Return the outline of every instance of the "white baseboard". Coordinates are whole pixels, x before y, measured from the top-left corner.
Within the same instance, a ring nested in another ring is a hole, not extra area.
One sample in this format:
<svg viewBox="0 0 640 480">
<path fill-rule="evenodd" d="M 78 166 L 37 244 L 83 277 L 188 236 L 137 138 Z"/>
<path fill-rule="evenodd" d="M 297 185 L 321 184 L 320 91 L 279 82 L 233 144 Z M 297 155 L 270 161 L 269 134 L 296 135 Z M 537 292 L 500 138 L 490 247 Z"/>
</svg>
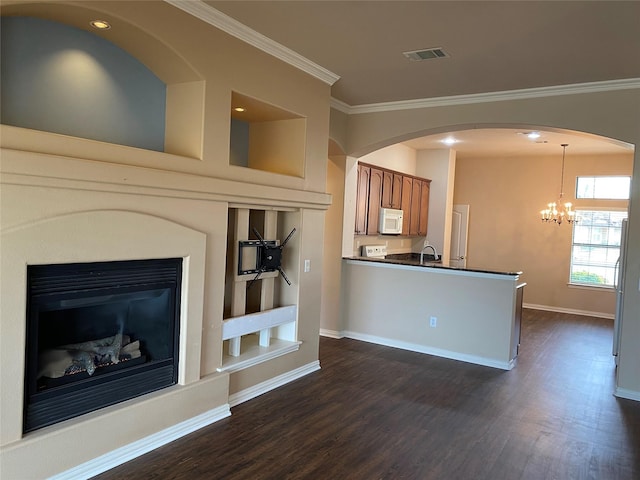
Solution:
<svg viewBox="0 0 640 480">
<path fill-rule="evenodd" d="M 344 337 L 376 344 L 383 345 L 410 351 L 427 354 L 459 361 L 506 370 L 511 370 L 516 364 L 515 360 L 504 362 L 489 358 L 455 352 L 396 340 L 348 331 L 344 331 Z"/>
<path fill-rule="evenodd" d="M 616 387 L 614 394 L 617 397 L 636 401 L 640 401 L 640 392 Z"/>
<path fill-rule="evenodd" d="M 319 332 L 321 336 L 333 338 L 338 339 L 344 338 L 344 336 L 342 332 L 333 330 L 325 329 L 321 328 Z"/>
<path fill-rule="evenodd" d="M 535 304 L 523 303 L 523 308 L 561 313 L 580 315 L 593 317 L 610 319 L 614 320 L 614 314 L 601 312 L 597 312 L 582 310 L 564 308 L 560 307 L 541 305 Z"/>
<path fill-rule="evenodd" d="M 231 415 L 229 403 L 216 408 L 154 434 L 120 448 L 53 476 L 48 480 L 85 480 L 120 465 L 204 427 Z"/>
<path fill-rule="evenodd" d="M 317 360 L 308 364 L 258 384 L 229 396 L 229 405 L 233 407 L 277 388 L 291 382 L 320 369 L 320 362 Z"/>
</svg>

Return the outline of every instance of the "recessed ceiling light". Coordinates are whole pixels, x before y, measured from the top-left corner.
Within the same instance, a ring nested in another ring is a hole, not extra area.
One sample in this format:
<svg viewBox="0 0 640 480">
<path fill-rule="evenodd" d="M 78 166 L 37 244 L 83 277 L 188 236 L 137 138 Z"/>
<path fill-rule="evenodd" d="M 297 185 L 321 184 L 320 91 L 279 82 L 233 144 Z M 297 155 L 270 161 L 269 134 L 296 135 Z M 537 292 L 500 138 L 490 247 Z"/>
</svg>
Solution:
<svg viewBox="0 0 640 480">
<path fill-rule="evenodd" d="M 443 143 L 447 145 L 452 145 L 458 143 L 458 140 L 451 136 L 450 136 L 440 141 Z"/>
<path fill-rule="evenodd" d="M 108 21 L 102 20 L 94 20 L 90 22 L 91 26 L 97 29 L 103 30 L 107 30 L 111 28 L 111 26 Z"/>
<path fill-rule="evenodd" d="M 245 112 L 246 110 L 245 108 L 241 107 L 236 107 L 235 106 L 234 111 L 239 112 Z"/>
<path fill-rule="evenodd" d="M 523 132 L 518 132 L 518 135 L 523 135 L 528 137 L 529 139 L 534 140 L 535 140 L 541 137 L 541 136 L 540 132 L 536 131 L 527 131 Z"/>
</svg>

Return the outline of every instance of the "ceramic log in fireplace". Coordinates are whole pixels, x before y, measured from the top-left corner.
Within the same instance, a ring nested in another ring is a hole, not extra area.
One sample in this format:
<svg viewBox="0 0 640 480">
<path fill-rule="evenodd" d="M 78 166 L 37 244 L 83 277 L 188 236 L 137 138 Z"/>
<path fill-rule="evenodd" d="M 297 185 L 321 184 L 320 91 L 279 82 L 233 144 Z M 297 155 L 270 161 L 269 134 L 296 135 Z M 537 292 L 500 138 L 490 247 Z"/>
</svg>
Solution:
<svg viewBox="0 0 640 480">
<path fill-rule="evenodd" d="M 24 432 L 28 432 L 166 387 L 177 383 L 180 294 L 182 258 L 73 264 L 28 266 L 27 338 L 25 384 Z"/>
</svg>

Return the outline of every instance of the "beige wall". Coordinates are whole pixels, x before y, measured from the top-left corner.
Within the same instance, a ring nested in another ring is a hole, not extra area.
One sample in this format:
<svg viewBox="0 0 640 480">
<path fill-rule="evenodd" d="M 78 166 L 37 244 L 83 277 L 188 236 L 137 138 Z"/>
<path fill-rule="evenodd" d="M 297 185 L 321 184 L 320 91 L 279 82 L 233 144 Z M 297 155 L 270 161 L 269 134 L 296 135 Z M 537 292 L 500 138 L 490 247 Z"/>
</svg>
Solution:
<svg viewBox="0 0 640 480">
<path fill-rule="evenodd" d="M 522 127 L 535 129 L 556 128 L 585 132 L 615 139 L 634 145 L 640 145 L 640 90 L 629 89 L 513 100 L 482 102 L 473 104 L 422 108 L 350 115 L 347 124 L 348 139 L 345 154 L 357 157 L 383 147 L 408 139 L 432 133 L 486 127 L 505 126 Z M 640 250 L 635 246 L 640 245 L 640 149 L 636 148 L 634 155 L 634 167 L 630 207 L 629 242 L 631 249 L 626 262 L 627 284 L 633 286 L 625 292 L 623 332 L 619 361 L 617 394 L 640 399 L 640 371 L 636 368 L 640 361 L 640 349 L 637 344 L 640 337 L 640 291 L 636 288 L 640 283 Z"/>
<path fill-rule="evenodd" d="M 456 168 L 456 152 L 451 149 L 436 149 L 432 150 L 417 150 L 417 167 L 416 174 L 421 177 L 431 179 L 429 198 L 429 210 L 427 238 L 430 244 L 436 247 L 439 255 L 447 262 L 450 256 L 451 230 L 453 202 L 454 181 Z M 420 243 L 417 249 L 422 249 L 424 244 Z"/>
<path fill-rule="evenodd" d="M 343 260 L 344 287 L 342 291 L 342 311 L 344 319 L 345 336 L 364 340 L 505 369 L 511 368 L 510 350 L 514 321 L 517 275 L 489 275 L 434 268 L 394 265 L 353 260 Z M 433 315 L 437 319 L 435 328 L 430 327 L 430 319 Z"/>
<path fill-rule="evenodd" d="M 250 143 L 248 164 L 250 168 L 258 169 L 286 175 L 302 177 L 304 173 L 305 139 L 306 123 L 304 119 L 291 119 L 287 120 L 264 122 L 251 122 L 249 128 Z"/>
<path fill-rule="evenodd" d="M 408 174 L 409 175 L 417 175 L 416 171 L 417 161 L 416 150 L 401 144 L 396 144 L 375 151 L 361 157 L 358 161 Z"/>
<path fill-rule="evenodd" d="M 327 165 L 327 192 L 332 195 L 332 204 L 325 215 L 324 254 L 322 268 L 323 272 L 322 293 L 323 297 L 334 298 L 339 297 L 341 285 L 340 279 L 341 273 L 341 264 L 342 232 L 344 205 L 344 195 L 346 159 L 344 156 L 330 156 Z M 326 332 L 333 332 L 343 330 L 340 321 L 339 302 L 328 303 L 322 301 L 320 327 Z"/>
<path fill-rule="evenodd" d="M 615 306 L 615 293 L 611 290 L 571 287 L 567 285 L 569 277 L 572 227 L 566 223 L 560 226 L 541 223 L 539 212 L 547 203 L 556 199 L 560 188 L 560 173 L 561 149 L 557 155 L 541 157 L 464 158 L 457 161 L 454 203 L 470 205 L 467 267 L 474 268 L 524 272 L 522 279 L 528 283 L 524 295 L 525 303 L 544 307 L 601 314 L 613 317 Z M 575 156 L 568 154 L 566 159 L 564 192 L 567 199 L 575 198 L 575 179 L 577 175 L 630 175 L 633 161 L 632 154 L 612 156 Z M 581 200 L 573 203 L 577 206 L 600 208 L 626 208 L 628 202 Z"/>
</svg>

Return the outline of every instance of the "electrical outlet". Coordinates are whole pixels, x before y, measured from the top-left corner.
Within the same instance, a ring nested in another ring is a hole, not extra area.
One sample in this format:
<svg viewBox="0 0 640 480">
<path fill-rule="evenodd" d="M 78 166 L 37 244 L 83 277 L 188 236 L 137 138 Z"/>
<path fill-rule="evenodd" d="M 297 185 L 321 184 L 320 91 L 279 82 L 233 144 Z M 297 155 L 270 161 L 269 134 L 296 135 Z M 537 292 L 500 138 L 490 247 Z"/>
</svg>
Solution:
<svg viewBox="0 0 640 480">
<path fill-rule="evenodd" d="M 437 327 L 437 317 L 433 316 L 431 316 L 430 319 L 430 327 L 434 328 Z"/>
<path fill-rule="evenodd" d="M 304 262 L 304 272 L 309 272 L 310 270 L 310 261 L 309 259 L 305 259 Z"/>
</svg>

